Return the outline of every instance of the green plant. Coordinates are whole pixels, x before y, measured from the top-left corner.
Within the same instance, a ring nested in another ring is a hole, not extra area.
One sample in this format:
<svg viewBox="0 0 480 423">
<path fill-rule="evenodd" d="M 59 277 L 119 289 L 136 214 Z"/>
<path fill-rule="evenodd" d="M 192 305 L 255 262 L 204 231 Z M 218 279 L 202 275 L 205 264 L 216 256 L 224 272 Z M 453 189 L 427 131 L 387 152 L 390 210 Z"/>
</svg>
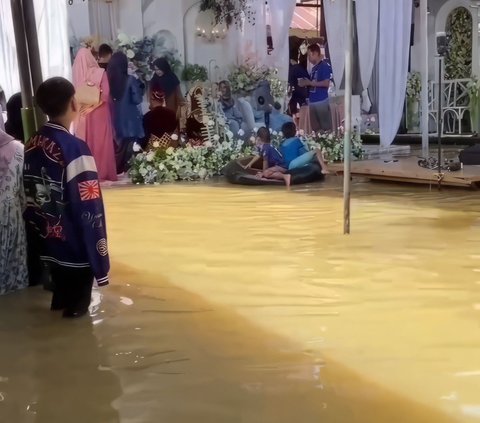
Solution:
<svg viewBox="0 0 480 423">
<path fill-rule="evenodd" d="M 407 99 L 411 100 L 415 100 L 419 101 L 421 96 L 421 87 L 422 89 L 421 80 L 421 76 L 419 72 L 411 72 L 413 73 L 409 73 L 407 83 L 406 93 Z"/>
<path fill-rule="evenodd" d="M 447 23 L 447 36 L 449 40 L 448 51 L 445 60 L 445 75 L 446 79 L 462 79 L 467 78 L 471 75 L 472 69 L 472 16 L 469 10 L 463 7 L 459 7 L 453 11 L 448 18 Z"/>
<path fill-rule="evenodd" d="M 225 23 L 224 24 L 228 27 L 235 23 L 235 25 L 240 26 L 244 19 L 253 24 L 255 20 L 255 12 L 249 4 L 249 0 L 201 0 L 200 11 L 205 11 L 210 10 L 213 12 L 216 25 Z"/>
<path fill-rule="evenodd" d="M 192 82 L 197 81 L 204 82 L 208 80 L 208 72 L 206 67 L 196 64 L 187 64 L 182 72 L 182 80 Z"/>
</svg>

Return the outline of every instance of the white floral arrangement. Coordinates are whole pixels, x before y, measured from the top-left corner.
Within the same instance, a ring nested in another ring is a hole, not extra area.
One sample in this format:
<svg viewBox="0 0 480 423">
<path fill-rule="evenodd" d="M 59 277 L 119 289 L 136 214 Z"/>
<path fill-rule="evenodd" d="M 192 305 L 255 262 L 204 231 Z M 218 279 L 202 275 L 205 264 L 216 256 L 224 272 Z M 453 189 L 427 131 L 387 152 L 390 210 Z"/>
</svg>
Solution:
<svg viewBox="0 0 480 423">
<path fill-rule="evenodd" d="M 412 72 L 408 74 L 406 93 L 407 99 L 419 101 L 421 97 L 421 91 L 422 87 L 421 80 L 421 76 L 419 72 Z"/>
<path fill-rule="evenodd" d="M 242 65 L 234 67 L 228 77 L 232 90 L 233 94 L 242 94 L 254 91 L 260 81 L 266 80 L 270 83 L 271 93 L 274 98 L 283 98 L 286 93 L 286 83 L 278 78 L 278 70 L 274 68 L 270 68 L 263 66 L 259 66 L 253 65 L 248 62 Z"/>
<path fill-rule="evenodd" d="M 116 41 L 115 45 L 118 50 L 123 52 L 134 66 L 134 70 L 137 75 L 142 81 L 146 82 L 150 80 L 153 74 L 151 67 L 152 62 L 159 57 L 165 57 L 168 61 L 174 72 L 178 73 L 181 67 L 181 63 L 177 50 L 170 50 L 165 47 L 165 40 L 162 36 L 156 35 L 149 37 L 138 38 L 134 37 L 130 37 L 124 33 L 120 33 Z"/>
<path fill-rule="evenodd" d="M 134 184 L 158 184 L 166 182 L 204 180 L 221 174 L 222 169 L 231 161 L 242 157 L 251 155 L 254 151 L 249 147 L 244 147 L 242 140 L 232 140 L 212 143 L 208 141 L 200 146 L 192 146 L 188 145 L 184 148 L 177 148 L 159 149 L 146 152 L 141 152 L 132 159 L 129 175 Z"/>
<path fill-rule="evenodd" d="M 324 133 L 317 133 L 313 132 L 309 134 L 305 134 L 303 131 L 299 131 L 297 135 L 301 138 L 305 145 L 310 150 L 320 149 L 329 162 L 342 162 L 344 159 L 344 141 L 343 128 L 339 128 L 339 132 L 338 135 L 332 132 Z M 351 140 L 352 146 L 352 155 L 354 159 L 361 159 L 363 156 L 362 140 L 354 133 Z M 272 144 L 278 147 L 284 139 L 283 134 L 272 131 Z"/>
</svg>

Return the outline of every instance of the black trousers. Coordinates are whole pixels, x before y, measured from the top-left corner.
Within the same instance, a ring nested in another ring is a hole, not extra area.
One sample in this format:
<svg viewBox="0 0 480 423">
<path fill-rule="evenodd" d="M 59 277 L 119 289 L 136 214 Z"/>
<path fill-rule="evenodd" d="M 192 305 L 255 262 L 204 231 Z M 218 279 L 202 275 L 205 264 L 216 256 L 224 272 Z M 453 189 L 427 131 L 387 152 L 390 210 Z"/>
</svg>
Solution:
<svg viewBox="0 0 480 423">
<path fill-rule="evenodd" d="M 72 268 L 55 265 L 51 265 L 51 275 L 53 287 L 53 296 L 51 306 L 52 310 L 65 310 L 73 312 L 86 312 L 90 304 L 94 277 L 91 268 Z"/>
<path fill-rule="evenodd" d="M 129 170 L 129 162 L 133 155 L 133 145 L 137 140 L 133 138 L 129 139 L 125 139 L 120 141 L 115 144 L 115 149 L 117 173 L 120 174 Z"/>
</svg>

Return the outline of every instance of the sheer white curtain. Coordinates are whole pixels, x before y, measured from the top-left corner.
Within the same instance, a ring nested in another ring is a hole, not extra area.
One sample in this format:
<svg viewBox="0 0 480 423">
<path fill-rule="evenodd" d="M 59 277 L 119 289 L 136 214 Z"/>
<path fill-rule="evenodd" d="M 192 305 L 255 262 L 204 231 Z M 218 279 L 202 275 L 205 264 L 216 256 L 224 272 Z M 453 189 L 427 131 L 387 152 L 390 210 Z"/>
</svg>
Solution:
<svg viewBox="0 0 480 423">
<path fill-rule="evenodd" d="M 260 66 L 269 64 L 267 52 L 267 39 L 266 16 L 265 2 L 252 0 L 250 4 L 255 13 L 255 20 L 254 24 L 245 21 L 241 28 L 237 28 L 234 24 L 230 29 L 229 42 L 229 47 L 238 53 L 236 59 L 237 64 L 244 64 L 247 60 L 255 64 Z"/>
<path fill-rule="evenodd" d="M 37 30 L 42 68 L 42 76 L 45 79 L 55 76 L 60 76 L 71 79 L 71 60 L 69 48 L 67 7 L 69 7 L 66 1 L 62 0 L 34 0 L 35 14 L 37 25 Z"/>
<path fill-rule="evenodd" d="M 338 88 L 342 82 L 345 66 L 346 31 L 345 24 L 347 20 L 347 0 L 324 0 L 324 8 L 330 58 L 335 83 Z"/>
<path fill-rule="evenodd" d="M 412 13 L 412 1 L 382 0 L 380 4 L 379 45 L 379 117 L 381 145 L 388 146 L 392 143 L 396 135 L 402 117 L 408 70 Z"/>
<path fill-rule="evenodd" d="M 356 0 L 357 37 L 358 38 L 359 60 L 361 79 L 363 89 L 367 89 L 369 85 L 374 67 L 377 41 L 378 27 L 379 0 Z"/>
<path fill-rule="evenodd" d="M 91 30 L 91 34 L 103 41 L 112 41 L 117 38 L 119 25 L 119 13 L 118 2 L 115 0 L 108 1 L 102 0 L 89 0 L 89 11 Z"/>
<path fill-rule="evenodd" d="M 271 60 L 272 65 L 279 70 L 279 76 L 282 81 L 288 81 L 289 59 L 289 30 L 291 25 L 296 3 L 296 0 L 274 0 L 270 8 L 270 18 L 271 32 L 274 50 L 272 51 Z"/>
<path fill-rule="evenodd" d="M 10 0 L 1 0 L 0 3 L 0 85 L 3 89 L 7 99 L 15 93 L 20 91 L 20 85 L 18 73 L 18 67 L 16 49 L 13 27 Z"/>
</svg>

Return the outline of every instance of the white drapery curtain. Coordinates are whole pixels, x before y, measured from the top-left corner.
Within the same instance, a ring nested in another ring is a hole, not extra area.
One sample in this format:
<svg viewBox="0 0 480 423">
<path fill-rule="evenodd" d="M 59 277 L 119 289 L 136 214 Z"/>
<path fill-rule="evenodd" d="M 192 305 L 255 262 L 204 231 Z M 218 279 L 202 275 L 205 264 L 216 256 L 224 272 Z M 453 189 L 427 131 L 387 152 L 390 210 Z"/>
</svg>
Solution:
<svg viewBox="0 0 480 423">
<path fill-rule="evenodd" d="M 330 57 L 329 57 L 331 64 L 335 83 L 338 88 L 341 85 L 343 78 L 345 66 L 346 31 L 347 11 L 347 0 L 324 0 L 324 9 Z"/>
<path fill-rule="evenodd" d="M 361 79 L 363 89 L 367 89 L 370 82 L 375 62 L 378 28 L 378 16 L 379 0 L 356 0 L 356 10 L 357 32 L 359 55 L 359 60 Z"/>
<path fill-rule="evenodd" d="M 265 2 L 252 0 L 250 4 L 255 13 L 255 20 L 254 24 L 245 21 L 244 25 L 239 29 L 233 24 L 230 29 L 229 44 L 229 48 L 237 52 L 236 60 L 238 65 L 243 64 L 247 61 L 259 66 L 269 65 L 269 61 L 267 53 L 267 40 L 266 13 Z"/>
<path fill-rule="evenodd" d="M 289 30 L 291 25 L 296 4 L 296 0 L 274 0 L 270 8 L 270 18 L 271 32 L 274 48 L 270 57 L 272 65 L 278 69 L 279 73 L 279 78 L 283 81 L 288 81 L 289 59 Z"/>
<path fill-rule="evenodd" d="M 117 0 L 106 1 L 104 0 L 89 0 L 89 11 L 91 30 L 91 34 L 103 41 L 112 41 L 117 38 L 119 27 L 119 9 Z"/>
<path fill-rule="evenodd" d="M 37 24 L 37 30 L 42 68 L 42 75 L 44 79 L 54 76 L 61 76 L 70 79 L 71 75 L 67 22 L 67 2 L 63 0 L 34 0 L 35 16 Z M 0 5 L 0 21 L 1 25 L 0 38 L 0 84 L 3 88 L 7 99 L 15 93 L 20 91 L 19 75 L 16 48 L 10 4 L 10 0 L 1 0 Z"/>
<path fill-rule="evenodd" d="M 16 49 L 13 26 L 10 0 L 2 0 L 0 3 L 0 85 L 3 89 L 7 100 L 12 95 L 20 91 L 20 85 Z"/>
<path fill-rule="evenodd" d="M 34 0 L 35 14 L 37 25 L 37 30 L 42 68 L 42 76 L 45 79 L 55 76 L 59 76 L 71 79 L 71 60 L 69 48 L 67 6 L 67 2 L 63 0 Z"/>
<path fill-rule="evenodd" d="M 379 45 L 379 117 L 381 146 L 388 146 L 392 143 L 397 133 L 402 116 L 407 79 L 410 44 L 412 12 L 412 1 L 382 0 L 380 4 Z"/>
</svg>

